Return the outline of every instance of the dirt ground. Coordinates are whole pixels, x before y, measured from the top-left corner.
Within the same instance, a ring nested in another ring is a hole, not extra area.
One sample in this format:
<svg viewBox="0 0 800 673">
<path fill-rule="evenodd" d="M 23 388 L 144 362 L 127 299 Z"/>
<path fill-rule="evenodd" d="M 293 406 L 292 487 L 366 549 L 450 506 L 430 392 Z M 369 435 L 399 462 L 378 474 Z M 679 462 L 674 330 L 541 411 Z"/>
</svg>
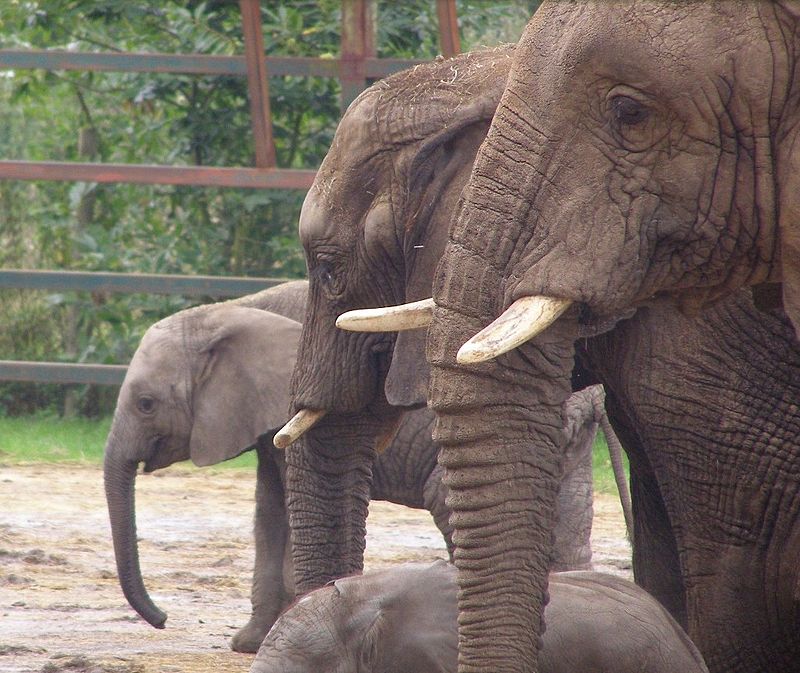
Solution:
<svg viewBox="0 0 800 673">
<path fill-rule="evenodd" d="M 117 583 L 100 468 L 57 465 L 0 466 L 0 668 L 1 672 L 160 673 L 248 672 L 253 655 L 236 654 L 229 649 L 230 637 L 249 619 L 249 590 L 253 555 L 251 539 L 254 474 L 238 470 L 211 472 L 175 467 L 137 478 L 137 518 L 143 576 L 152 598 L 169 616 L 165 630 L 152 629 L 129 608 Z M 377 501 L 370 509 L 366 567 L 377 568 L 404 561 L 447 558 L 443 542 L 428 513 Z M 630 577 L 630 548 L 626 540 L 620 507 L 617 498 L 600 494 L 596 496 L 593 541 L 595 568 Z"/>
</svg>

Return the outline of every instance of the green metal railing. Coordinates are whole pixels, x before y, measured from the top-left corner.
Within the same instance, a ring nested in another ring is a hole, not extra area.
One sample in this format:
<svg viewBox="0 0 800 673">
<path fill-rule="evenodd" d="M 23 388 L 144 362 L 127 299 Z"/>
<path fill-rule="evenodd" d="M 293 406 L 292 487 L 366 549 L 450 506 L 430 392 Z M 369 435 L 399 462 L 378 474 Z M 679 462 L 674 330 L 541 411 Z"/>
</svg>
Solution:
<svg viewBox="0 0 800 673">
<path fill-rule="evenodd" d="M 111 273 L 107 272 L 85 272 L 0 269 L 0 289 L 25 289 L 70 291 L 138 293 L 222 298 L 239 296 L 254 293 L 289 280 L 285 278 L 262 278 Z M 45 383 L 66 383 L 120 385 L 128 368 L 124 365 L 111 365 L 0 360 L 0 380 Z"/>
</svg>

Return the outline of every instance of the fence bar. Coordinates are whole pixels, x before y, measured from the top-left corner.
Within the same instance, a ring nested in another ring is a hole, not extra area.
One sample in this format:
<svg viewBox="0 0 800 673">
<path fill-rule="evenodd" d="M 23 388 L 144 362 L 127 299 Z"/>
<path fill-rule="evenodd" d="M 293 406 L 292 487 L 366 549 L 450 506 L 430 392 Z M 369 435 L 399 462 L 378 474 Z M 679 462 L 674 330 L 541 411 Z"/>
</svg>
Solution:
<svg viewBox="0 0 800 673">
<path fill-rule="evenodd" d="M 191 55 L 185 54 L 102 52 L 76 52 L 61 50 L 24 50 L 2 49 L 0 53 L 0 69 L 41 69 L 57 71 L 67 70 L 90 71 L 178 73 L 204 75 L 227 75 L 242 76 L 246 75 L 246 64 L 244 56 L 220 56 L 195 54 Z"/>
<path fill-rule="evenodd" d="M 71 291 L 137 293 L 190 296 L 235 297 L 253 293 L 289 281 L 281 278 L 260 278 L 154 274 L 135 274 L 104 272 L 82 272 L 72 271 L 0 269 L 0 289 L 25 289 Z"/>
<path fill-rule="evenodd" d="M 185 55 L 154 53 L 132 53 L 98 52 L 85 53 L 56 50 L 0 50 L 0 70 L 15 69 L 32 69 L 122 72 L 146 72 L 226 76 L 244 76 L 248 73 L 244 56 Z M 300 57 L 266 56 L 266 65 L 269 76 L 315 76 L 337 78 L 342 70 L 341 59 Z M 365 57 L 364 62 L 366 78 L 380 78 L 423 62 L 416 59 Z"/>
<path fill-rule="evenodd" d="M 440 45 L 443 56 L 448 57 L 454 56 L 461 52 L 460 38 L 458 28 L 456 4 L 456 0 L 436 0 L 439 27 Z"/>
<path fill-rule="evenodd" d="M 366 57 L 376 57 L 375 40 L 375 18 L 373 0 L 342 0 L 341 56 L 339 77 L 341 82 L 341 107 L 343 111 L 368 85 L 365 63 Z"/>
<path fill-rule="evenodd" d="M 276 167 L 276 153 L 273 139 L 268 84 L 268 75 L 265 60 L 263 34 L 259 0 L 240 0 L 240 10 L 243 30 L 251 122 L 254 138 L 256 166 L 260 168 Z"/>
<path fill-rule="evenodd" d="M 194 166 L 171 166 L 128 164 L 66 162 L 42 162 L 2 160 L 0 164 L 0 179 L 73 181 L 112 183 L 161 184 L 271 189 L 309 189 L 316 174 L 315 170 L 294 169 Z"/>
<path fill-rule="evenodd" d="M 118 365 L 100 365 L 46 362 L 4 361 L 0 360 L 0 380 L 42 383 L 55 383 L 64 384 L 68 383 L 112 385 L 120 385 L 123 380 L 128 366 Z"/>
</svg>

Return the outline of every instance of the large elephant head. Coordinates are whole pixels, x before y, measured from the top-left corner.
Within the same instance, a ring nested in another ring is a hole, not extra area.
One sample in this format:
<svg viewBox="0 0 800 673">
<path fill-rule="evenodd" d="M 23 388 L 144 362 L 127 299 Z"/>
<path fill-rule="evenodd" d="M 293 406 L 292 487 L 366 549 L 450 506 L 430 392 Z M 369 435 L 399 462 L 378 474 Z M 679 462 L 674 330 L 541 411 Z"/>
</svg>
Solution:
<svg viewBox="0 0 800 673">
<path fill-rule="evenodd" d="M 426 403 L 427 371 L 424 355 L 425 332 L 404 334 L 396 345 L 394 334 L 345 332 L 335 328 L 336 317 L 347 310 L 429 298 L 434 268 L 443 249 L 449 223 L 504 86 L 512 51 L 508 47 L 421 65 L 373 85 L 352 104 L 339 125 L 330 150 L 303 205 L 299 230 L 306 254 L 309 276 L 309 301 L 293 383 L 295 418 L 275 440 L 283 447 L 307 432 L 287 454 L 287 491 L 297 588 L 302 592 L 361 569 L 371 466 L 377 442 L 386 441 L 400 415 L 397 409 Z"/>
<path fill-rule="evenodd" d="M 569 390 L 573 339 L 583 331 L 601 328 L 655 296 L 672 296 L 687 313 L 703 307 L 742 286 L 782 280 L 787 311 L 800 328 L 797 298 L 800 129 L 797 2 L 642 2 L 544 3 L 529 24 L 517 48 L 506 90 L 476 164 L 436 276 L 434 321 L 429 331 L 429 359 L 432 365 L 431 402 L 439 415 L 436 432 L 450 492 L 460 589 L 460 671 L 535 670 L 553 520 L 552 514 L 561 459 L 561 408 Z M 543 333 L 542 313 L 556 323 Z"/>
<path fill-rule="evenodd" d="M 233 457 L 253 446 L 260 435 L 273 432 L 285 422 L 289 401 L 289 379 L 294 363 L 301 325 L 295 321 L 251 306 L 262 304 L 256 295 L 243 301 L 197 307 L 179 312 L 153 325 L 145 334 L 131 362 L 122 385 L 105 450 L 104 475 L 118 573 L 123 592 L 133 608 L 154 627 L 162 628 L 167 616 L 153 604 L 143 584 L 139 565 L 134 506 L 134 482 L 139 462 L 147 473 L 188 458 L 199 466 L 211 465 Z"/>
</svg>

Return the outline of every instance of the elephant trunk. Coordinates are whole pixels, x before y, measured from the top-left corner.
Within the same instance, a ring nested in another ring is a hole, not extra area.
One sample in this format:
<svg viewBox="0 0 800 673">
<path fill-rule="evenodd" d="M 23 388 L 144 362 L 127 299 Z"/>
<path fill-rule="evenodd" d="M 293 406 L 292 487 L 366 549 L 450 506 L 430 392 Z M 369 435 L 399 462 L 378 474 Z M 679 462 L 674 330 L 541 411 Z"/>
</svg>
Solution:
<svg viewBox="0 0 800 673">
<path fill-rule="evenodd" d="M 494 124 L 478 158 L 434 284 L 436 307 L 428 335 L 428 358 L 431 368 L 430 403 L 438 415 L 434 438 L 441 444 L 439 463 L 444 466 L 457 569 L 459 621 L 459 673 L 494 671 L 535 671 L 541 640 L 556 517 L 556 504 L 562 473 L 565 438 L 563 406 L 571 391 L 570 378 L 574 360 L 575 322 L 562 318 L 544 332 L 494 360 L 457 365 L 456 354 L 464 344 L 519 298 L 505 276 L 512 267 L 526 238 L 523 223 L 500 213 L 528 213 L 531 209 L 525 193 L 533 187 L 513 182 L 515 153 L 503 153 L 491 138 L 499 133 Z"/>
<path fill-rule="evenodd" d="M 535 662 L 541 643 L 542 621 L 556 518 L 556 502 L 561 478 L 564 435 L 562 406 L 570 391 L 571 341 L 531 345 L 498 361 L 465 368 L 454 367 L 454 356 L 462 337 L 475 327 L 474 321 L 445 308 L 437 308 L 437 319 L 430 332 L 432 375 L 431 400 L 438 417 L 434 438 L 441 444 L 439 463 L 444 466 L 453 533 L 459 592 L 459 671 L 517 671 L 519 662 Z M 464 330 L 458 325 L 472 325 Z"/>
<path fill-rule="evenodd" d="M 366 535 L 366 525 L 376 441 L 380 429 L 363 414 L 332 414 L 328 415 L 287 450 L 286 487 L 295 574 L 296 592 L 300 595 L 345 575 L 359 573 L 362 569 Z"/>
<path fill-rule="evenodd" d="M 143 582 L 139 564 L 135 516 L 135 502 L 134 489 L 137 466 L 137 462 L 118 457 L 114 448 L 114 441 L 109 441 L 106 451 L 104 463 L 104 480 L 118 575 L 123 592 L 130 605 L 149 623 L 156 628 L 163 628 L 168 616 L 151 601 Z"/>
</svg>

